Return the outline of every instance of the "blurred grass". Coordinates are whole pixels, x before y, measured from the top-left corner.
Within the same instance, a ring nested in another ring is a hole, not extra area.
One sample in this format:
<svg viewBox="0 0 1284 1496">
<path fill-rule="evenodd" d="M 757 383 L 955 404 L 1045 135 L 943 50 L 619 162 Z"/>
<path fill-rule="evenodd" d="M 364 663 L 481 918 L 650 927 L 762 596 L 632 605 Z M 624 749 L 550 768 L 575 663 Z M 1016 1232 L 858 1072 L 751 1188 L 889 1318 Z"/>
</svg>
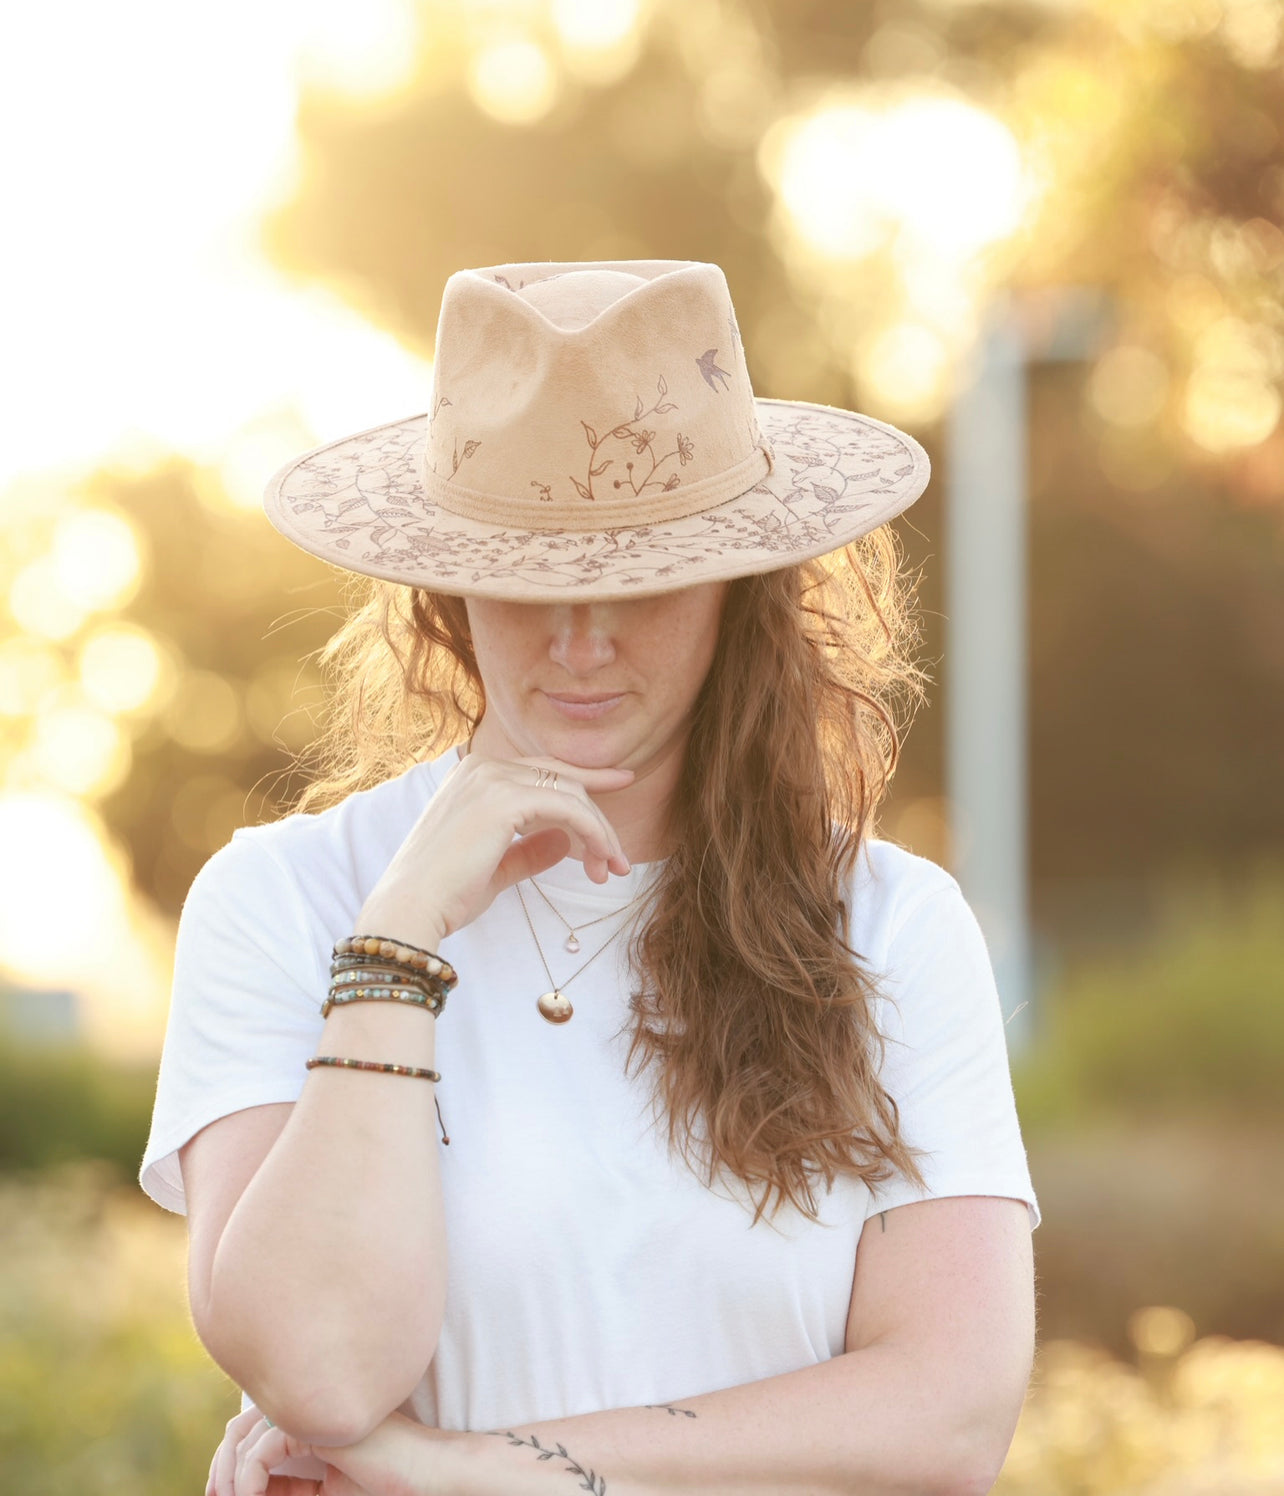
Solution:
<svg viewBox="0 0 1284 1496">
<path fill-rule="evenodd" d="M 239 1409 L 239 1394 L 207 1356 L 192 1327 L 186 1309 L 184 1228 L 181 1219 L 165 1215 L 102 1162 L 80 1161 L 56 1166 L 35 1177 L 0 1179 L 0 1482 L 0 1490 L 28 1496 L 191 1496 L 203 1491 L 211 1459 L 227 1419 Z"/>
<path fill-rule="evenodd" d="M 107 1064 L 85 1045 L 22 1045 L 0 1031 L 0 1173 L 40 1170 L 62 1162 L 90 1157 L 112 1163 L 124 1178 L 136 1176 L 149 1129 L 157 1067 L 129 1067 Z"/>
</svg>

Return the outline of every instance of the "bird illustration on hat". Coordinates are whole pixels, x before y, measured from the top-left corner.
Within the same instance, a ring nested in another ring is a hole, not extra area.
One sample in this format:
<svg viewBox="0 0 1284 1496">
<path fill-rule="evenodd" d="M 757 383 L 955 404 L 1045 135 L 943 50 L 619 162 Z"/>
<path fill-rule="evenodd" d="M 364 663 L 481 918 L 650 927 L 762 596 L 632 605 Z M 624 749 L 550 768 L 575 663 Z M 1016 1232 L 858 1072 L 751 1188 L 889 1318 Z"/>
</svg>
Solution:
<svg viewBox="0 0 1284 1496">
<path fill-rule="evenodd" d="M 729 386 L 730 378 L 729 373 L 716 365 L 717 350 L 712 348 L 695 360 L 706 382 L 712 389 L 725 388 Z M 714 382 L 720 378 L 723 382 L 721 387 Z"/>
</svg>

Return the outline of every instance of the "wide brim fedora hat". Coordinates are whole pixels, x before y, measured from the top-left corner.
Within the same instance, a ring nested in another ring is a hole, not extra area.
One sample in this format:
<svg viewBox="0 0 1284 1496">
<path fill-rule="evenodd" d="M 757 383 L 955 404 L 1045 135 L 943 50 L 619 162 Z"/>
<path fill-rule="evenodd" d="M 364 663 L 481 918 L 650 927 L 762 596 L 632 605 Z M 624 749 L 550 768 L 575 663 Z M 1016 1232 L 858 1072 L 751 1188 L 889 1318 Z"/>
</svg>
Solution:
<svg viewBox="0 0 1284 1496">
<path fill-rule="evenodd" d="M 925 490 L 930 474 L 929 456 L 911 435 L 868 415 L 809 402 L 754 398 L 728 284 L 719 266 L 690 260 L 510 264 L 456 272 L 446 283 L 438 322 L 429 410 L 322 445 L 288 462 L 270 479 L 263 504 L 270 522 L 296 546 L 345 570 L 454 595 L 541 602 L 637 596 L 789 566 L 837 550 L 900 514 Z"/>
</svg>

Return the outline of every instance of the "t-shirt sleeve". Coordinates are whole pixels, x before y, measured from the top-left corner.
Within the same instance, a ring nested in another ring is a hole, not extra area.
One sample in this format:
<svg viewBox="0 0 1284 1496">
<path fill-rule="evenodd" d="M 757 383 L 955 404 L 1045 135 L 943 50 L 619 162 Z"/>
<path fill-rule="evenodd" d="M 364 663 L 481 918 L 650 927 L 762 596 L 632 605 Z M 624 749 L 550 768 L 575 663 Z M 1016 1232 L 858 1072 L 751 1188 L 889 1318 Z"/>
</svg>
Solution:
<svg viewBox="0 0 1284 1496">
<path fill-rule="evenodd" d="M 881 1078 L 898 1105 L 904 1140 L 927 1152 L 915 1158 L 928 1186 L 922 1190 L 898 1172 L 875 1188 L 866 1214 L 927 1198 L 969 1195 L 1005 1196 L 1027 1202 L 1032 1231 L 1039 1225 L 1040 1213 L 1019 1128 L 998 991 L 983 931 L 955 879 L 951 878 L 916 902 L 893 934 L 881 985 L 880 1028 L 886 1040 Z"/>
<path fill-rule="evenodd" d="M 315 1054 L 328 978 L 300 892 L 286 865 L 261 843 L 254 828 L 243 828 L 205 862 L 190 886 L 179 918 L 170 1005 L 149 1135 L 139 1173 L 140 1187 L 163 1208 L 186 1215 L 186 1203 L 177 1150 L 202 1128 L 220 1117 L 251 1106 L 298 1100 L 306 1078 L 306 1060 Z"/>
</svg>

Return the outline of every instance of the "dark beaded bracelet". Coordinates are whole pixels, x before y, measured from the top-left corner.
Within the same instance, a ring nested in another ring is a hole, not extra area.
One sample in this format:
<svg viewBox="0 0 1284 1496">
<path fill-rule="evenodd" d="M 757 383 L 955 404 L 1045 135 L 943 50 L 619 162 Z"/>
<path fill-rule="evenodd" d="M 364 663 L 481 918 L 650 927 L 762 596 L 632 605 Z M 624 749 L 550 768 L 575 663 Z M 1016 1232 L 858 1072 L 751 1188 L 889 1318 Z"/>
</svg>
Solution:
<svg viewBox="0 0 1284 1496">
<path fill-rule="evenodd" d="M 366 1061 L 334 1056 L 316 1056 L 306 1062 L 306 1068 L 310 1070 L 317 1066 L 330 1066 L 375 1071 L 426 1079 L 436 1082 L 442 1078 L 439 1073 L 431 1069 L 394 1064 Z"/>
<path fill-rule="evenodd" d="M 413 987 L 359 987 L 344 991 L 331 991 L 322 1007 L 321 1016 L 325 1019 L 334 1006 L 370 1001 L 396 1001 L 424 1007 L 438 1015 L 444 1006 L 444 998 L 438 993 L 428 993 Z"/>
<path fill-rule="evenodd" d="M 446 996 L 452 989 L 440 976 L 390 960 L 369 957 L 351 958 L 333 962 L 330 968 L 331 986 L 337 981 L 348 983 L 368 977 L 391 978 L 402 981 L 409 981 Z"/>
</svg>

